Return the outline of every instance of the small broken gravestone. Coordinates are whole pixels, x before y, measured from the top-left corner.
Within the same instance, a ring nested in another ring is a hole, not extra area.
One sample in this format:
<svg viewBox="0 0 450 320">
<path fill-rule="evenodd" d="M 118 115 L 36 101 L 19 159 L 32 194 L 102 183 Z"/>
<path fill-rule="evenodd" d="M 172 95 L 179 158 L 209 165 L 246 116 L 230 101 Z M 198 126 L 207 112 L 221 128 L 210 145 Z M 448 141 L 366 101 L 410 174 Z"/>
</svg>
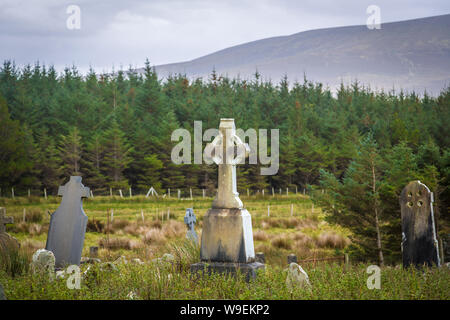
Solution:
<svg viewBox="0 0 450 320">
<path fill-rule="evenodd" d="M 84 187 L 81 182 L 82 178 L 79 176 L 71 176 L 69 181 L 63 186 L 59 186 L 58 195 L 63 197 L 60 205 L 57 210 L 53 213 L 51 217 L 46 246 L 46 250 L 52 251 L 56 260 L 56 268 L 62 268 L 67 265 L 79 265 L 81 257 L 88 218 L 85 213 L 82 206 L 82 198 L 90 196 L 89 187 Z"/>
<path fill-rule="evenodd" d="M 310 285 L 309 278 L 307 274 L 301 267 L 301 266 L 296 263 L 290 263 L 288 269 L 288 274 L 286 280 L 286 285 L 289 290 L 292 291 L 297 287 L 302 288 L 306 287 L 310 287 Z"/>
<path fill-rule="evenodd" d="M 402 241 L 401 245 L 403 260 L 403 267 L 407 267 L 411 265 L 418 267 L 425 265 L 430 266 L 435 265 L 440 266 L 440 262 L 437 237 L 436 232 L 433 208 L 433 195 L 427 186 L 419 181 L 411 181 L 402 191 L 400 197 L 402 228 Z"/>
<path fill-rule="evenodd" d="M 19 244 L 18 240 L 6 233 L 6 224 L 12 224 L 14 221 L 13 217 L 7 217 L 6 214 L 6 209 L 4 208 L 0 208 L 0 250 L 6 249 L 7 247 L 12 246 L 18 248 Z"/>
<path fill-rule="evenodd" d="M 192 208 L 188 208 L 187 210 L 186 208 L 186 213 L 184 218 L 184 222 L 186 225 L 188 229 L 186 236 L 186 238 L 192 241 L 197 244 L 198 244 L 198 237 L 195 231 L 194 226 L 196 222 L 196 217 L 194 213 Z"/>
<path fill-rule="evenodd" d="M 32 257 L 31 268 L 33 274 L 43 274 L 48 273 L 49 279 L 53 280 L 55 273 L 55 258 L 54 254 L 50 251 L 43 249 L 39 249 L 34 253 Z"/>
</svg>

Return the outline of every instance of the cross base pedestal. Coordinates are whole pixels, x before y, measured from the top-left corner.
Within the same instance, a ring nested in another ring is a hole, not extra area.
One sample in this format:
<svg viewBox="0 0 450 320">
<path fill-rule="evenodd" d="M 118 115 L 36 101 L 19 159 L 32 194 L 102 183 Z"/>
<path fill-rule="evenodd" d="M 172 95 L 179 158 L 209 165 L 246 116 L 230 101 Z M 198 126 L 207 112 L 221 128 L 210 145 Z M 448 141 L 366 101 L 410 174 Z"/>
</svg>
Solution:
<svg viewBox="0 0 450 320">
<path fill-rule="evenodd" d="M 203 227 L 201 243 L 200 258 L 201 261 L 227 262 L 248 263 L 253 262 L 255 258 L 254 251 L 253 237 L 251 219 L 249 212 L 245 209 L 237 209 L 213 208 L 208 210 L 203 219 Z"/>
<path fill-rule="evenodd" d="M 265 265 L 259 262 L 245 263 L 216 262 L 209 262 L 211 263 L 204 262 L 200 262 L 191 265 L 191 273 L 195 273 L 202 272 L 203 275 L 206 271 L 209 276 L 212 273 L 221 273 L 235 275 L 239 272 L 244 275 L 247 282 L 251 279 L 256 278 L 258 269 L 264 270 Z"/>
</svg>

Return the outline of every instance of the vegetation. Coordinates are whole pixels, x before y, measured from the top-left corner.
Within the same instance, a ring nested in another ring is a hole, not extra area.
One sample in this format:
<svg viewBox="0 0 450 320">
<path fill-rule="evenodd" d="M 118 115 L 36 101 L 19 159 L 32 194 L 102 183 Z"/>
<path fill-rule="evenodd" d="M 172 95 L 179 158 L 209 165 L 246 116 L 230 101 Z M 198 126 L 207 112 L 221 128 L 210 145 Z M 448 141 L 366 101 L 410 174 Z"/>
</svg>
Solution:
<svg viewBox="0 0 450 320">
<path fill-rule="evenodd" d="M 280 128 L 280 170 L 275 176 L 262 176 L 258 173 L 261 165 L 238 165 L 238 188 L 242 195 L 249 189 L 254 192 L 265 188 L 267 193 L 272 187 L 292 190 L 310 188 L 318 205 L 322 206 L 330 221 L 351 229 L 355 254 L 363 260 L 376 260 L 390 264 L 399 262 L 400 227 L 398 195 L 407 181 L 419 179 L 429 186 L 435 196 L 439 237 L 448 234 L 449 216 L 444 214 L 450 205 L 449 172 L 450 150 L 449 135 L 450 87 L 434 98 L 424 93 L 422 98 L 416 93 L 374 92 L 356 82 L 350 87 L 341 86 L 335 96 L 320 84 L 308 82 L 289 84 L 286 78 L 278 84 L 262 81 L 258 72 L 251 81 L 218 77 L 213 71 L 209 81 L 196 80 L 190 81 L 182 75 L 175 75 L 162 82 L 147 61 L 143 75 L 131 71 L 99 75 L 92 71 L 84 77 L 73 67 L 58 75 L 54 68 L 37 64 L 19 69 L 9 60 L 0 69 L 0 180 L 1 196 L 9 195 L 9 190 L 14 187 L 16 195 L 25 195 L 30 188 L 33 195 L 41 195 L 44 188 L 53 195 L 70 174 L 82 174 L 84 184 L 90 187 L 96 195 L 108 195 L 111 187 L 116 195 L 119 188 L 125 191 L 131 186 L 134 193 L 145 193 L 151 185 L 162 194 L 168 189 L 207 189 L 211 195 L 217 182 L 216 167 L 211 165 L 176 165 L 169 159 L 174 142 L 170 141 L 172 131 L 181 127 L 193 132 L 194 121 L 202 121 L 203 129 L 217 128 L 220 117 L 234 117 L 238 129 Z M 274 243 L 286 248 L 295 240 L 277 239 Z"/>
<path fill-rule="evenodd" d="M 378 299 L 450 299 L 448 288 L 450 284 L 450 272 L 448 268 L 428 268 L 422 271 L 414 268 L 407 269 L 387 267 L 381 269 L 381 289 L 367 289 L 367 265 L 359 264 L 345 268 L 338 264 L 326 264 L 313 267 L 309 266 L 305 267 L 312 285 L 311 289 L 295 287 L 291 290 L 286 286 L 287 269 L 276 266 L 266 265 L 266 269 L 258 274 L 257 278 L 247 283 L 243 275 L 229 276 L 218 274 L 203 276 L 190 273 L 189 266 L 195 259 L 196 255 L 189 255 L 190 249 L 183 250 L 184 244 L 178 244 L 177 249 L 178 255 L 173 263 L 150 262 L 144 265 L 128 263 L 116 263 L 117 269 L 106 269 L 100 264 L 80 267 L 83 277 L 79 289 L 68 289 L 66 279 L 49 280 L 48 274 L 34 274 L 28 272 L 13 278 L 6 275 L 4 270 L 0 270 L 0 277 L 8 299 L 182 299 L 192 300 L 199 299 Z"/>
</svg>

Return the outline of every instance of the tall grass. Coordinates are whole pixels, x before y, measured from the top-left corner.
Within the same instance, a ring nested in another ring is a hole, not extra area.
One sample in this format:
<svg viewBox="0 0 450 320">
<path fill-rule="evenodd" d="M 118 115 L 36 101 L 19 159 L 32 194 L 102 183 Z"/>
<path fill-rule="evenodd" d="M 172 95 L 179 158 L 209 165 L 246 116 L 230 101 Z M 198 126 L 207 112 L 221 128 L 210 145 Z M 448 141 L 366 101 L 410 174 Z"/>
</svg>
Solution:
<svg viewBox="0 0 450 320">
<path fill-rule="evenodd" d="M 29 272 L 29 265 L 31 261 L 31 251 L 24 248 L 19 248 L 16 244 L 9 242 L 0 245 L 0 269 L 9 276 L 13 278 Z"/>
</svg>

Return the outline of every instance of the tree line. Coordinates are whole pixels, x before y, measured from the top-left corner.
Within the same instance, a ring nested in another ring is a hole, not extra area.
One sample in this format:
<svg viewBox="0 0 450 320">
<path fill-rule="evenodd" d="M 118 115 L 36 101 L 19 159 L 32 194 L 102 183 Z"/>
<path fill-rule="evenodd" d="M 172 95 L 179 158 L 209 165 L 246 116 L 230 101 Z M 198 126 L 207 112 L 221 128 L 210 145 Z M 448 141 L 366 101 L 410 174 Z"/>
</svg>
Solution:
<svg viewBox="0 0 450 320">
<path fill-rule="evenodd" d="M 183 75 L 173 75 L 162 81 L 147 60 L 143 73 L 138 73 L 132 69 L 111 74 L 96 74 L 92 69 L 84 76 L 75 67 L 67 68 L 60 74 L 51 66 L 36 64 L 19 68 L 11 61 L 4 61 L 0 71 L 0 186 L 4 191 L 12 187 L 19 190 L 46 188 L 52 194 L 71 175 L 82 175 L 84 184 L 99 193 L 109 194 L 109 188 L 127 190 L 130 186 L 139 193 L 153 186 L 156 190 L 196 188 L 213 190 L 217 182 L 217 166 L 204 164 L 178 165 L 171 162 L 171 151 L 176 142 L 171 142 L 171 133 L 179 127 L 193 132 L 194 121 L 203 121 L 203 128 L 217 128 L 221 117 L 235 118 L 237 129 L 280 129 L 280 164 L 278 175 L 260 176 L 260 165 L 240 165 L 237 170 L 239 190 L 271 188 L 324 188 L 328 192 L 316 198 L 335 221 L 354 228 L 362 239 L 376 239 L 373 223 L 369 222 L 352 226 L 356 222 L 349 217 L 370 215 L 375 207 L 379 210 L 381 233 L 388 234 L 386 228 L 399 227 L 398 195 L 407 181 L 419 179 L 434 191 L 439 211 L 446 212 L 449 206 L 450 155 L 449 126 L 450 88 L 443 89 L 438 97 L 412 92 L 375 92 L 356 81 L 350 85 L 341 84 L 335 95 L 321 84 L 308 81 L 290 83 L 286 76 L 278 84 L 263 80 L 257 71 L 250 81 L 219 76 L 213 71 L 208 80 L 189 80 Z M 378 247 L 370 241 L 359 246 L 366 251 Z M 391 240 L 384 238 L 388 250 L 398 239 Z M 392 256 L 398 255 L 398 249 L 392 249 Z"/>
</svg>

